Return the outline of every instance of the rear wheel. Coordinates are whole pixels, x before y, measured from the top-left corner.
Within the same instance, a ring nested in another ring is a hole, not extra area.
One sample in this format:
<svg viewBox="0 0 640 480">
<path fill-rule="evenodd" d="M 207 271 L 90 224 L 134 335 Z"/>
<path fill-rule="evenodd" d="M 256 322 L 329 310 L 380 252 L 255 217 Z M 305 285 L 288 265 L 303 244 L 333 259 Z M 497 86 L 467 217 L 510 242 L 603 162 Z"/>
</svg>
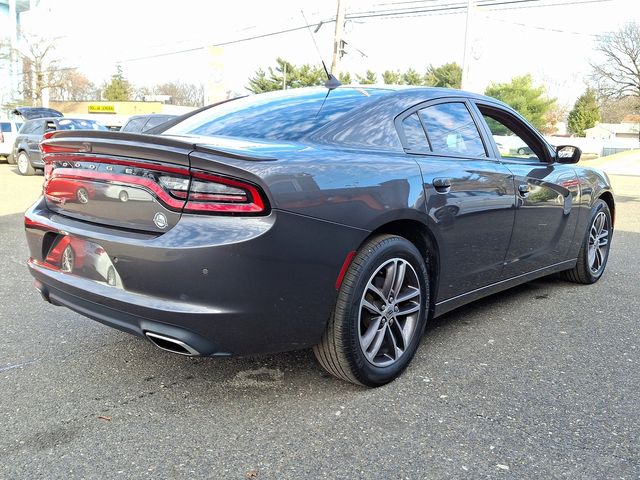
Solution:
<svg viewBox="0 0 640 480">
<path fill-rule="evenodd" d="M 602 275 L 605 269 L 609 253 L 611 239 L 613 231 L 610 211 L 606 202 L 600 199 L 595 202 L 592 209 L 587 231 L 579 253 L 576 265 L 573 269 L 563 272 L 566 279 L 575 283 L 588 284 L 595 283 Z"/>
<path fill-rule="evenodd" d="M 30 176 L 35 174 L 35 170 L 32 165 L 26 152 L 22 151 L 18 154 L 17 163 L 18 171 L 21 175 L 26 176 Z"/>
<path fill-rule="evenodd" d="M 320 364 L 331 374 L 346 381 L 372 387 L 384 385 L 399 376 L 414 356 L 425 328 L 427 307 L 429 300 L 427 268 L 420 253 L 412 243 L 398 236 L 384 235 L 372 238 L 357 253 L 347 271 L 339 292 L 336 306 L 320 343 L 314 347 L 314 352 Z"/>
<path fill-rule="evenodd" d="M 12 165 L 16 164 L 16 160 L 14 155 L 13 154 L 9 154 L 6 159 L 8 164 Z"/>
</svg>

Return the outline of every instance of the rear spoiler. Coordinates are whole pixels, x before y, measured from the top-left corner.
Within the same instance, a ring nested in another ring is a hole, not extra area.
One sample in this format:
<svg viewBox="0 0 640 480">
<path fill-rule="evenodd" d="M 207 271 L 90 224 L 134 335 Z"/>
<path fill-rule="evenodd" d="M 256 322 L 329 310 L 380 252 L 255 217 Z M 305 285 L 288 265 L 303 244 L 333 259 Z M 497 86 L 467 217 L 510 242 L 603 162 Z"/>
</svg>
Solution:
<svg viewBox="0 0 640 480">
<path fill-rule="evenodd" d="M 139 149 L 144 149 L 147 154 L 151 151 L 156 151 L 160 161 L 167 161 L 167 154 L 176 153 L 184 153 L 185 149 L 211 154 L 233 159 L 256 162 L 278 160 L 273 157 L 237 149 L 208 145 L 191 141 L 188 137 L 153 135 L 126 132 L 78 130 L 74 131 L 56 131 L 44 140 L 47 144 L 54 145 L 58 143 L 71 147 L 75 147 L 83 153 L 87 153 L 119 155 L 130 157 Z"/>
</svg>

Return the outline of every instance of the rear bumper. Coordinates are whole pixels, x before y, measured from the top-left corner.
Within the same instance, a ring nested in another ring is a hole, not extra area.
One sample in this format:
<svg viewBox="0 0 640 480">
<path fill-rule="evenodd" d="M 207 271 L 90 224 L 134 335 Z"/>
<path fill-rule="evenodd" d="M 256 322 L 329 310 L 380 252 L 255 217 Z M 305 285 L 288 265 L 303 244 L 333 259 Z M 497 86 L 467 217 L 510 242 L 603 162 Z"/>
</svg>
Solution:
<svg viewBox="0 0 640 480">
<path fill-rule="evenodd" d="M 365 231 L 280 211 L 274 211 L 267 217 L 240 218 L 184 215 L 174 228 L 162 235 L 135 233 L 93 225 L 58 215 L 46 209 L 44 202 L 37 202 L 24 216 L 31 257 L 28 266 L 42 295 L 52 303 L 65 306 L 83 315 L 115 328 L 140 336 L 150 332 L 176 339 L 189 345 L 203 355 L 247 355 L 307 348 L 319 341 L 336 298 L 335 282 L 345 257 L 367 236 Z M 101 249 L 102 255 L 97 261 L 86 256 L 83 266 L 70 274 L 47 262 L 47 253 L 51 248 L 51 238 L 68 236 Z M 104 270 L 107 264 L 117 269 L 118 281 L 110 285 L 94 270 Z"/>
</svg>

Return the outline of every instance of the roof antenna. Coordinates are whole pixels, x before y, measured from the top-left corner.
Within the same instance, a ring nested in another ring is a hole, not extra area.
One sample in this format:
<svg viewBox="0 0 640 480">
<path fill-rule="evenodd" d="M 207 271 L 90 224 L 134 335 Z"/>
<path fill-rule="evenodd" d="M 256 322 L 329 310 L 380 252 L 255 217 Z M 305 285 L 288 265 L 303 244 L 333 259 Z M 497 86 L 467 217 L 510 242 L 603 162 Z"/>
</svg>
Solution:
<svg viewBox="0 0 640 480">
<path fill-rule="evenodd" d="M 303 10 L 301 10 L 301 13 L 318 55 L 321 61 L 324 70 L 327 76 L 327 80 L 323 85 L 330 91 L 342 85 L 342 84 L 333 74 L 329 72 L 323 59 L 314 36 L 314 33 L 319 30 L 323 23 L 322 20 L 318 25 L 314 32 L 311 31 L 310 27 Z"/>
</svg>

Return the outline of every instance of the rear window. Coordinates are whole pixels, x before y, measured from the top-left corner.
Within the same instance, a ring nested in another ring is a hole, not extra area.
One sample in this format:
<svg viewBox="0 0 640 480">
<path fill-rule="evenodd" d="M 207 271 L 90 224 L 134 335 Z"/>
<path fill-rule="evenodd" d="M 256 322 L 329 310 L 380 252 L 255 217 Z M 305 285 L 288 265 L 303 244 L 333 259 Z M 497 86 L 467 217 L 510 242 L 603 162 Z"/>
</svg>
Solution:
<svg viewBox="0 0 640 480">
<path fill-rule="evenodd" d="M 57 129 L 60 130 L 107 130 L 107 128 L 99 124 L 94 121 L 89 120 L 73 119 L 62 119 L 57 122 L 58 126 Z"/>
<path fill-rule="evenodd" d="M 12 131 L 11 127 L 11 123 L 7 122 L 0 122 L 0 132 L 4 132 L 3 133 Z"/>
<path fill-rule="evenodd" d="M 281 91 L 241 98 L 218 105 L 190 117 L 164 132 L 169 135 L 182 135 L 225 136 L 290 141 L 295 141 L 331 122 L 353 109 L 362 106 L 390 90 L 375 89 L 342 88 L 331 91 L 327 97 L 327 90 L 319 88 L 310 90 L 305 89 Z"/>
</svg>

